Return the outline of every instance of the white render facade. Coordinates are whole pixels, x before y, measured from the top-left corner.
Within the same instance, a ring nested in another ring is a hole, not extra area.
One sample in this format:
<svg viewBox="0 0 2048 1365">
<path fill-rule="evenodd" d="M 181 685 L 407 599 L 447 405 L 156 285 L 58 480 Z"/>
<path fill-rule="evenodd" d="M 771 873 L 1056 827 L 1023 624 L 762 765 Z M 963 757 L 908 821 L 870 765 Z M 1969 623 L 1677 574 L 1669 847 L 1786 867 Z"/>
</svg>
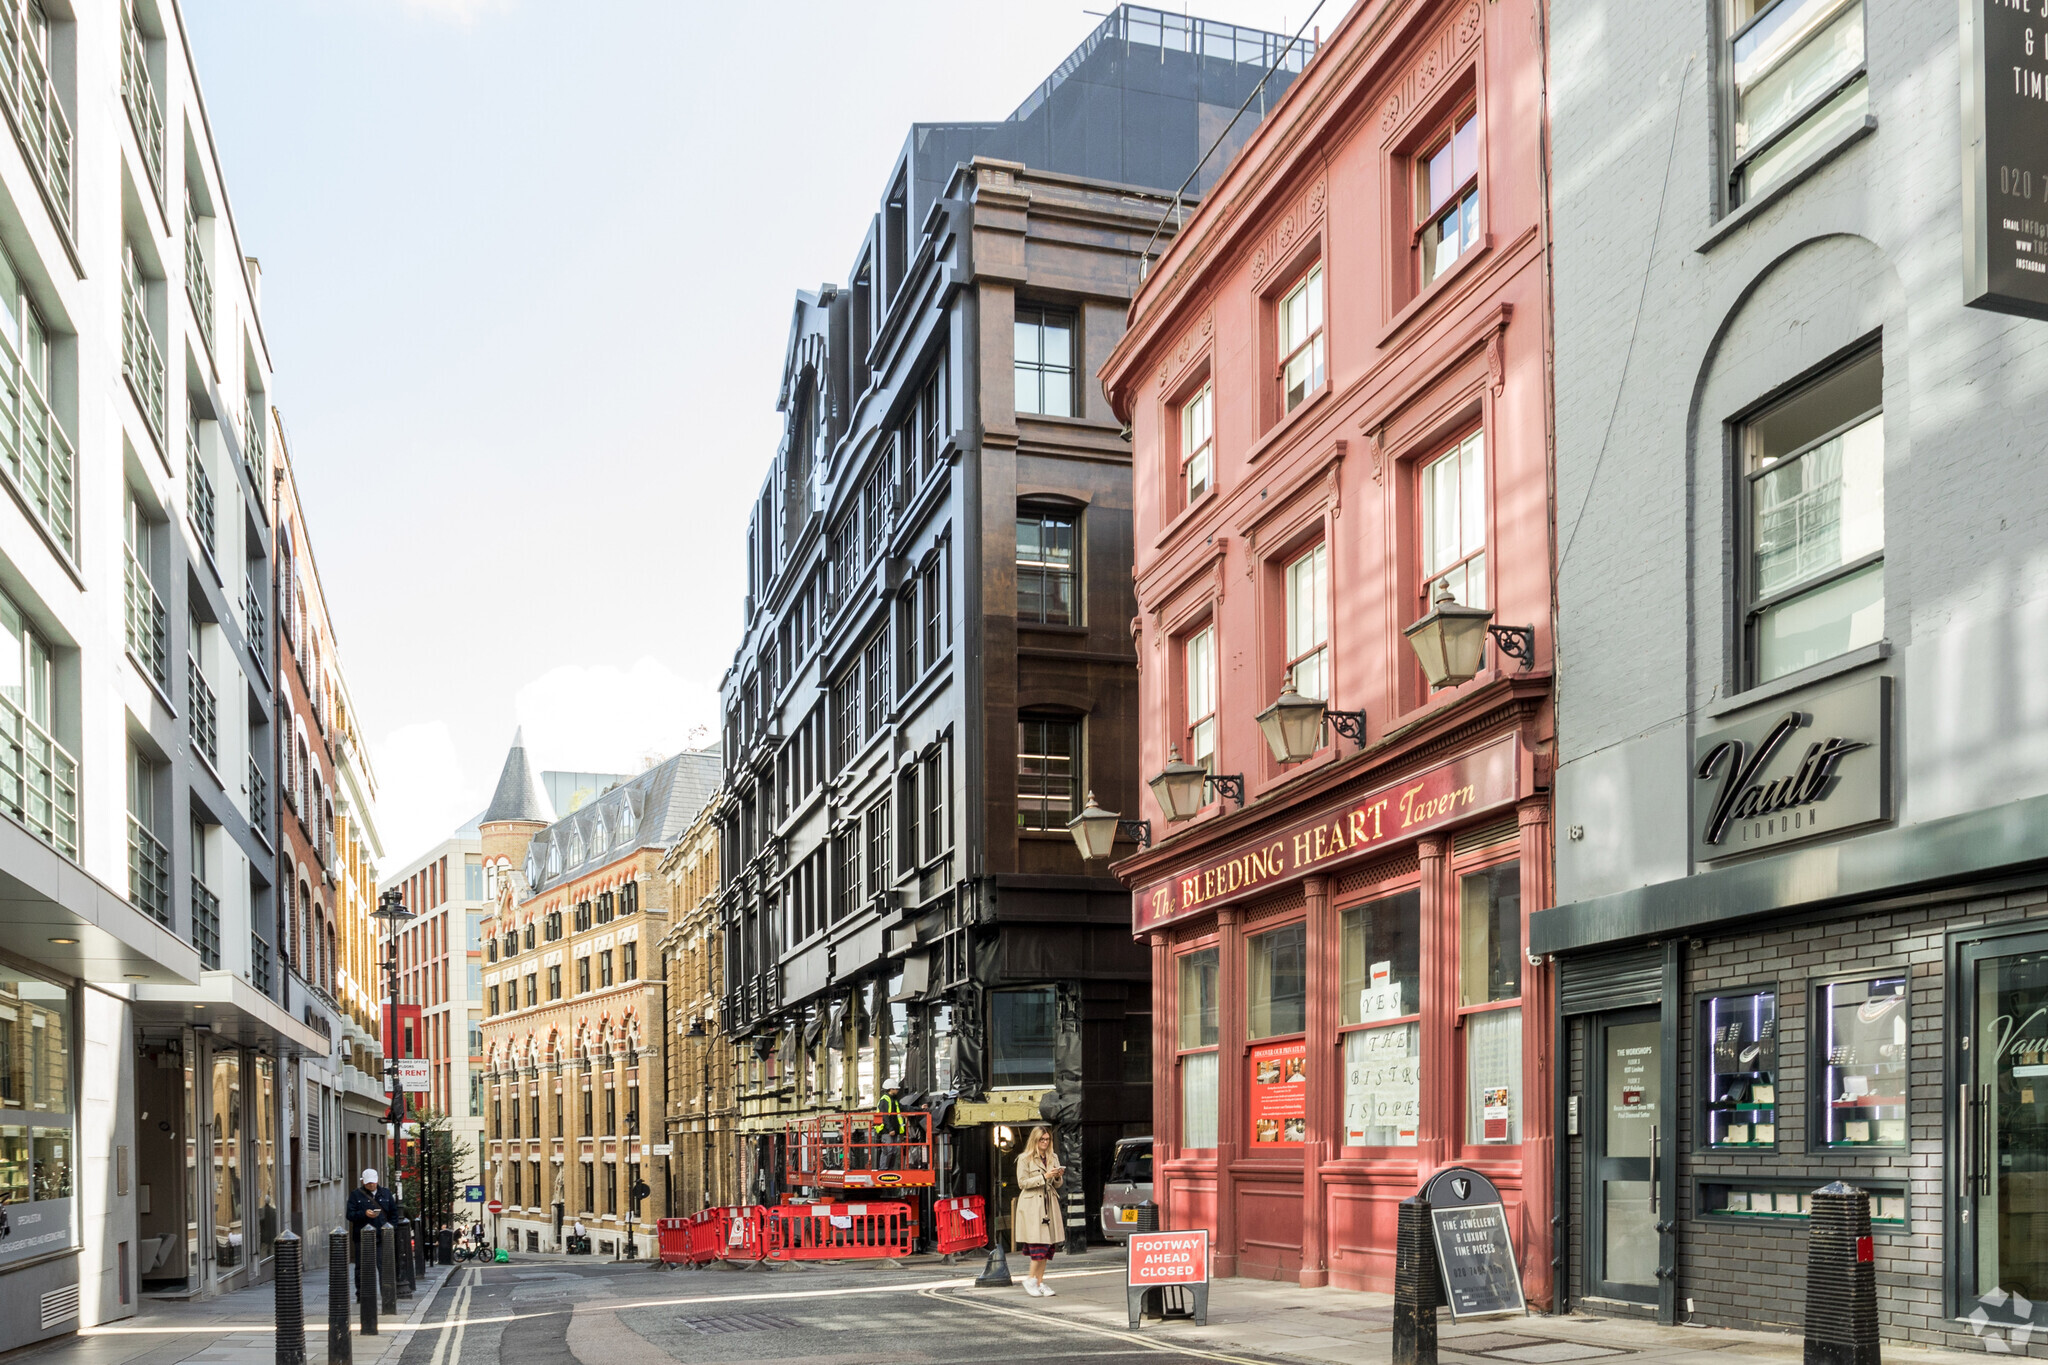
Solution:
<svg viewBox="0 0 2048 1365">
<path fill-rule="evenodd" d="M 0 884 L 0 1020 L 32 1028 L 33 1048 L 11 1048 L 0 1121 L 33 1137 L 0 1145 L 0 1186 L 13 1230 L 0 1244 L 0 1351 L 131 1314 L 146 1290 L 199 1296 L 268 1278 L 274 1241 L 295 1211 L 283 1096 L 292 1059 L 331 1049 L 277 953 L 268 496 L 273 420 L 271 366 L 258 310 L 257 271 L 237 237 L 180 13 L 170 0 L 7 0 L 0 12 L 0 482 Z"/>
</svg>

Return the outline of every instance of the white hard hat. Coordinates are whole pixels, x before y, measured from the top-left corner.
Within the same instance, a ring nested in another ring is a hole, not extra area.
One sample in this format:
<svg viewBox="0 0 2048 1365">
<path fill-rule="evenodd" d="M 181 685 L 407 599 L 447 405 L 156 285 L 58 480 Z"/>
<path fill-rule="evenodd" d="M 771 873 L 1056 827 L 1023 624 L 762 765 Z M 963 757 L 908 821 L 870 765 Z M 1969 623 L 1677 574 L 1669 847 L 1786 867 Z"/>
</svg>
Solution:
<svg viewBox="0 0 2048 1365">
<path fill-rule="evenodd" d="M 362 1173 L 362 1181 L 367 1184 L 375 1184 L 379 1182 L 379 1176 L 377 1170 L 373 1168 L 366 1168 Z"/>
</svg>

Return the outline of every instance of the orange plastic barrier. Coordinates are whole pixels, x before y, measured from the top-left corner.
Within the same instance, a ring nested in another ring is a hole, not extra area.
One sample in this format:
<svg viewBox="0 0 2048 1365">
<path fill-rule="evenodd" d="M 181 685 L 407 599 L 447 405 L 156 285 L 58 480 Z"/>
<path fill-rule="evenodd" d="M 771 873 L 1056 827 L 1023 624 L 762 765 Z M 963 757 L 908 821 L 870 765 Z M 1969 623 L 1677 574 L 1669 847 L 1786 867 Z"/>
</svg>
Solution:
<svg viewBox="0 0 2048 1365">
<path fill-rule="evenodd" d="M 657 1223 L 658 1254 L 660 1261 L 666 1264 L 683 1264 L 689 1262 L 691 1220 L 683 1218 L 660 1218 Z"/>
<path fill-rule="evenodd" d="M 765 1209 L 767 1260 L 819 1260 L 874 1259 L 910 1256 L 914 1237 L 914 1212 L 904 1203 L 833 1203 L 810 1205 L 783 1205 Z"/>
<path fill-rule="evenodd" d="M 986 1246 L 988 1238 L 984 1200 L 980 1195 L 938 1199 L 934 1204 L 936 1249 L 942 1254 L 981 1249 Z"/>
</svg>

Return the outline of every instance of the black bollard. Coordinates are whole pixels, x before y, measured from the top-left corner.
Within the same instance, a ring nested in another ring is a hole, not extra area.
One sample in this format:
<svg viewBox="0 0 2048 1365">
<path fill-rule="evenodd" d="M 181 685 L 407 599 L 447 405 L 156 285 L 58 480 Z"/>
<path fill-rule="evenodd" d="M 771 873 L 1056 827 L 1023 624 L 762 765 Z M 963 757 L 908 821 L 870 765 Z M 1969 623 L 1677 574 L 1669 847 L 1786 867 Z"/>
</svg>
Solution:
<svg viewBox="0 0 2048 1365">
<path fill-rule="evenodd" d="M 1804 1365 L 1878 1365 L 1881 1360 L 1876 1306 L 1874 1253 L 1868 1193 L 1836 1180 L 1811 1195 L 1804 1344 Z"/>
<path fill-rule="evenodd" d="M 1398 1209 L 1392 1354 L 1392 1365 L 1438 1365 L 1436 1308 L 1442 1303 L 1440 1280 L 1430 1226 L 1430 1203 L 1419 1195 L 1402 1199 Z"/>
<path fill-rule="evenodd" d="M 356 1240 L 358 1250 L 357 1273 L 357 1294 L 360 1307 L 360 1329 L 363 1336 L 378 1336 L 379 1292 L 379 1237 L 375 1226 L 365 1225 Z"/>
<path fill-rule="evenodd" d="M 276 1350 L 276 1365 L 306 1365 L 302 1271 L 300 1238 L 286 1230 L 274 1240 L 274 1323 Z"/>
<path fill-rule="evenodd" d="M 397 1269 L 395 1252 L 396 1230 L 392 1228 L 380 1229 L 377 1239 L 377 1253 L 378 1274 L 381 1293 L 381 1310 L 388 1315 L 395 1315 L 397 1311 Z"/>
<path fill-rule="evenodd" d="M 426 1221 L 422 1218 L 414 1222 L 413 1241 L 416 1257 L 414 1280 L 416 1286 L 423 1281 L 428 1269 L 434 1264 L 435 1251 L 433 1234 L 428 1231 Z"/>
<path fill-rule="evenodd" d="M 1009 1271 L 1002 1235 L 998 1233 L 993 1239 L 984 1270 L 974 1282 L 977 1287 L 1006 1287 L 1014 1283 Z"/>
<path fill-rule="evenodd" d="M 437 1247 L 438 1263 L 443 1266 L 453 1266 L 454 1241 L 455 1235 L 452 1229 L 442 1228 L 438 1234 Z"/>
<path fill-rule="evenodd" d="M 414 1276 L 415 1264 L 411 1247 L 412 1225 L 402 1210 L 394 1222 L 393 1229 L 397 1295 L 401 1302 L 411 1300 L 414 1295 Z"/>
<path fill-rule="evenodd" d="M 328 1287 L 329 1305 L 327 1351 L 327 1365 L 352 1365 L 352 1349 L 349 1319 L 350 1277 L 350 1240 L 345 1227 L 337 1227 L 329 1235 L 329 1264 Z"/>
</svg>

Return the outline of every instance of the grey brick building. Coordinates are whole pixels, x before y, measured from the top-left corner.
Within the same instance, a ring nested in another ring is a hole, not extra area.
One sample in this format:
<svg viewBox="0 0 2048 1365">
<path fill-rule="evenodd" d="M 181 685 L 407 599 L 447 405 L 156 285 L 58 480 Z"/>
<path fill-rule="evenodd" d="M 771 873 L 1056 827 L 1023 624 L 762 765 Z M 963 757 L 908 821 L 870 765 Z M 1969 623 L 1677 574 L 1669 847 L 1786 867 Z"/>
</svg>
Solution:
<svg viewBox="0 0 2048 1365">
<path fill-rule="evenodd" d="M 2048 1209 L 2048 695 L 2040 679 L 2048 585 L 2041 401 L 2048 396 L 2048 324 L 1966 306 L 1967 44 L 1957 5 L 1899 0 L 1556 0 L 1548 29 L 1554 177 L 1558 618 L 1557 901 L 1532 919 L 1531 950 L 1559 961 L 1561 1285 L 1579 1302 L 1717 1325 L 1798 1324 L 1804 1311 L 1805 1195 L 1837 1178 L 1871 1190 L 1884 1334 L 1957 1345 L 2047 1319 Z"/>
</svg>

